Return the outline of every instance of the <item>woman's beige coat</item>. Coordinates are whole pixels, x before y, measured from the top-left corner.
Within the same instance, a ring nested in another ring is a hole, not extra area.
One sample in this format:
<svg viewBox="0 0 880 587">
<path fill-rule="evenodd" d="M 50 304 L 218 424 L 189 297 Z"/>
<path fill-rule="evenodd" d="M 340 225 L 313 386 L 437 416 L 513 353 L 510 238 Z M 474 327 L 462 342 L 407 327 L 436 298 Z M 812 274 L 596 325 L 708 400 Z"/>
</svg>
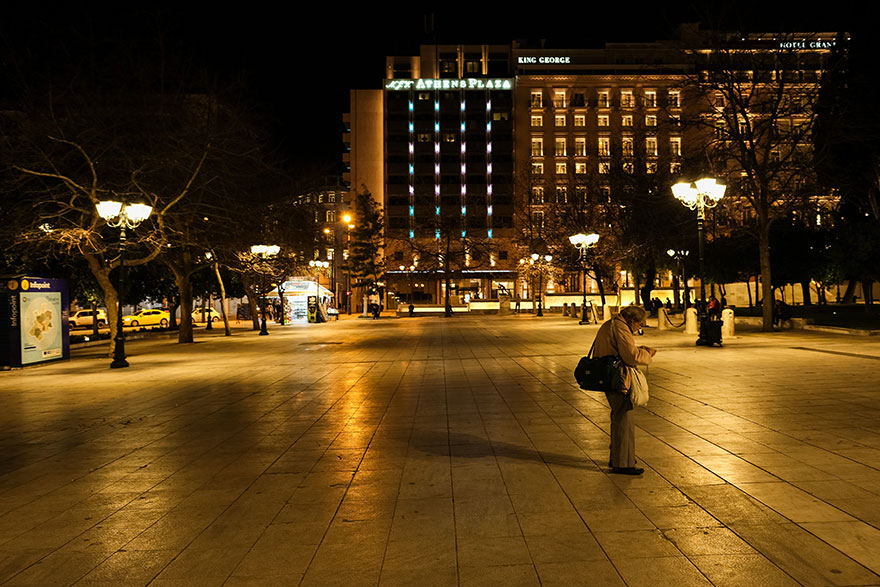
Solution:
<svg viewBox="0 0 880 587">
<path fill-rule="evenodd" d="M 593 350 L 593 357 L 600 357 L 612 355 L 618 355 L 627 366 L 635 367 L 639 364 L 649 365 L 652 360 L 651 354 L 646 350 L 641 348 L 636 344 L 634 336 L 623 317 L 618 315 L 602 325 L 597 333 Z M 629 389 L 631 384 L 629 373 L 626 373 L 624 379 L 624 389 Z"/>
</svg>

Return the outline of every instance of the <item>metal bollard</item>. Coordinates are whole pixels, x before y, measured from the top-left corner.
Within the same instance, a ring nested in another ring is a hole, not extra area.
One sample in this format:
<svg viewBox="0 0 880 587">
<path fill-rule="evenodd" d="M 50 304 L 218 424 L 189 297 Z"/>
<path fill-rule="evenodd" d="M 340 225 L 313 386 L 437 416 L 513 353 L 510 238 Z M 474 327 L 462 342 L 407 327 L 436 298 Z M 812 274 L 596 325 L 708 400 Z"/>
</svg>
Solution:
<svg viewBox="0 0 880 587">
<path fill-rule="evenodd" d="M 684 333 L 691 335 L 699 333 L 699 327 L 697 317 L 697 312 L 695 308 L 691 307 L 686 310 L 686 318 L 685 329 Z"/>
<path fill-rule="evenodd" d="M 731 308 L 727 308 L 722 311 L 722 337 L 726 338 L 735 337 L 735 323 L 734 310 Z"/>
</svg>

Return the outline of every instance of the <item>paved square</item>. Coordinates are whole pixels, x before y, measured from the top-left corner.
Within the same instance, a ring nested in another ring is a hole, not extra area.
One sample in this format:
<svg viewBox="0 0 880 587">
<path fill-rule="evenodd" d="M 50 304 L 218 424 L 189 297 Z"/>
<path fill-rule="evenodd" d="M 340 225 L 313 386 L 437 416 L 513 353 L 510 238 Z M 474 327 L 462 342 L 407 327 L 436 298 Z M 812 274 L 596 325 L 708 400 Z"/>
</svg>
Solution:
<svg viewBox="0 0 880 587">
<path fill-rule="evenodd" d="M 240 329 L 231 337 L 201 331 L 194 345 L 176 345 L 165 339 L 129 342 L 131 368 L 111 371 L 99 348 L 76 350 L 72 361 L 0 374 L 0 585 L 309 585 L 734 585 L 879 585 L 880 574 L 880 339 L 811 333 L 741 333 L 719 349 L 694 347 L 692 336 L 649 329 L 643 341 L 660 350 L 648 373 L 652 400 L 637 412 L 637 456 L 646 473 L 637 479 L 608 472 L 608 409 L 603 395 L 577 390 L 571 372 L 597 330 L 557 316 L 342 320 L 322 325 L 275 327 L 267 338 Z"/>
</svg>

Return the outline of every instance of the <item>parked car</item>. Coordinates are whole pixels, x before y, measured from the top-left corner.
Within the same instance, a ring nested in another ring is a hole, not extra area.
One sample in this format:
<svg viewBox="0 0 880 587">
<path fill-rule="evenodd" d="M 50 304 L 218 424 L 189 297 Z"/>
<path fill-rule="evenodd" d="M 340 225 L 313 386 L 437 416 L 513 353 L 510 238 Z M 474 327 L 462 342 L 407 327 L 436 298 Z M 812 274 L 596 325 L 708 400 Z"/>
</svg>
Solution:
<svg viewBox="0 0 880 587">
<path fill-rule="evenodd" d="M 131 315 L 122 317 L 124 326 L 136 327 L 141 326 L 157 325 L 163 328 L 168 326 L 170 319 L 169 311 L 157 309 L 142 309 Z"/>
<path fill-rule="evenodd" d="M 204 312 L 202 308 L 195 308 L 192 313 L 192 317 L 193 321 L 198 322 L 208 321 L 209 318 L 212 322 L 216 322 L 222 319 L 222 315 L 218 311 L 213 308 L 208 308 L 204 310 Z"/>
<path fill-rule="evenodd" d="M 90 310 L 81 310 L 77 311 L 69 317 L 69 325 L 71 330 L 80 327 L 86 328 L 93 326 L 94 322 L 95 313 L 97 313 L 97 324 L 98 328 L 102 328 L 106 326 L 107 322 L 107 317 L 105 311 L 100 309 L 96 311 Z"/>
</svg>

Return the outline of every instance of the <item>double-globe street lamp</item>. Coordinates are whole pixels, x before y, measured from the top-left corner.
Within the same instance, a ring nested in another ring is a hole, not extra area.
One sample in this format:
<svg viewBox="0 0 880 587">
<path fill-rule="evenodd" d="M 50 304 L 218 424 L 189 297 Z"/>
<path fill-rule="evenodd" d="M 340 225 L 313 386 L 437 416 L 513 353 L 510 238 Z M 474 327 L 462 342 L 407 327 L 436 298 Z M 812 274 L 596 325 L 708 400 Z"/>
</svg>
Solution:
<svg viewBox="0 0 880 587">
<path fill-rule="evenodd" d="M 673 195 L 686 206 L 697 211 L 700 291 L 701 299 L 699 310 L 699 317 L 700 327 L 697 345 L 710 345 L 717 341 L 716 337 L 710 336 L 709 331 L 704 272 L 704 231 L 705 209 L 715 207 L 725 194 L 726 186 L 720 184 L 713 178 L 703 178 L 692 182 L 681 182 L 672 186 Z"/>
<path fill-rule="evenodd" d="M 571 244 L 577 248 L 579 252 L 579 260 L 581 263 L 583 275 L 583 285 L 582 316 L 579 325 L 589 324 L 589 318 L 587 314 L 587 299 L 586 295 L 587 273 L 586 263 L 587 259 L 586 253 L 588 249 L 596 244 L 601 236 L 595 233 L 586 234 L 582 233 L 578 233 L 569 237 Z"/>
<path fill-rule="evenodd" d="M 539 317 L 543 317 L 542 299 L 543 291 L 543 274 L 545 270 L 545 266 L 551 262 L 552 256 L 548 254 L 542 255 L 533 252 L 528 259 L 520 259 L 519 263 L 525 267 L 526 261 L 538 273 L 539 281 L 538 291 L 536 292 L 538 304 L 536 316 Z"/>
<path fill-rule="evenodd" d="M 266 290 L 267 288 L 265 271 L 260 270 L 261 279 L 260 286 L 260 297 L 262 318 L 261 323 L 260 336 L 264 336 L 269 334 L 267 328 L 267 316 L 266 307 L 267 301 Z M 265 261 L 267 259 L 276 255 L 280 252 L 280 247 L 276 245 L 253 245 L 251 248 L 251 253 Z"/>
<path fill-rule="evenodd" d="M 98 214 L 109 226 L 120 228 L 120 270 L 118 282 L 117 305 L 117 322 L 113 361 L 109 367 L 114 368 L 122 368 L 130 366 L 125 356 L 122 312 L 123 304 L 123 291 L 125 287 L 125 266 L 124 259 L 126 235 L 126 229 L 132 230 L 149 217 L 152 211 L 152 206 L 142 203 L 130 203 L 114 200 L 104 200 L 97 203 L 96 207 Z"/>
</svg>

